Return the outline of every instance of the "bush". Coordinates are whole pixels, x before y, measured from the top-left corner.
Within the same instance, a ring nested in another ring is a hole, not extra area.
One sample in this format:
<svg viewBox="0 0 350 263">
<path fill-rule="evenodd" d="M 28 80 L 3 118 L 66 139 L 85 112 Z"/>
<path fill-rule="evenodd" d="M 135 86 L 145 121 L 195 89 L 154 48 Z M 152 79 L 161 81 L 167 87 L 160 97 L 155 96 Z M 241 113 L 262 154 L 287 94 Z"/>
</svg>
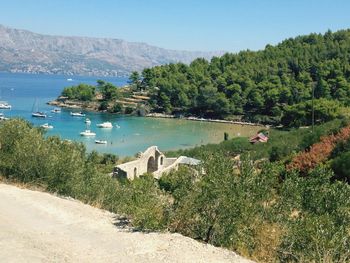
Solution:
<svg viewBox="0 0 350 263">
<path fill-rule="evenodd" d="M 341 154 L 341 155 L 334 159 L 331 166 L 335 174 L 335 178 L 339 180 L 344 180 L 350 183 L 350 151 L 348 151 Z"/>
<path fill-rule="evenodd" d="M 127 114 L 132 114 L 134 111 L 134 109 L 130 107 L 126 107 L 124 113 Z"/>
<path fill-rule="evenodd" d="M 348 262 L 350 258 L 350 237 L 348 232 L 350 225 L 350 214 L 348 213 L 350 205 L 350 201 L 348 197 L 350 193 L 350 186 L 338 181 L 332 183 L 331 179 L 333 175 L 329 169 L 319 167 L 310 174 L 307 180 L 291 174 L 287 175 L 286 181 L 282 184 L 280 207 L 279 212 L 283 211 L 285 217 L 280 220 L 285 222 L 286 231 L 281 244 L 279 252 L 280 261 L 285 262 Z"/>
<path fill-rule="evenodd" d="M 154 176 L 149 174 L 135 179 L 129 184 L 126 184 L 125 191 L 125 196 L 126 198 L 122 200 L 124 202 L 125 208 L 124 208 L 127 214 L 131 215 L 132 220 L 134 226 L 141 230 L 151 230 L 162 229 L 166 224 L 166 213 L 165 215 L 166 199 L 162 195 L 157 183 L 153 177 Z"/>
<path fill-rule="evenodd" d="M 274 185 L 277 178 L 272 170 L 268 173 L 261 175 L 255 171 L 249 158 L 243 156 L 239 173 L 235 168 L 235 163 L 218 152 L 214 154 L 207 154 L 202 156 L 203 164 L 196 172 L 190 169 L 182 169 L 165 176 L 159 181 L 162 188 L 170 193 L 174 199 L 170 221 L 170 229 L 203 241 L 216 245 L 232 248 L 247 255 L 252 255 L 255 247 L 262 244 L 257 245 L 255 240 L 260 230 L 259 225 L 266 221 L 263 217 L 263 202 L 270 200 L 274 191 L 271 185 Z"/>
<path fill-rule="evenodd" d="M 107 101 L 104 101 L 100 103 L 99 108 L 100 111 L 106 111 L 108 109 L 108 105 L 109 106 Z"/>
<path fill-rule="evenodd" d="M 290 152 L 288 148 L 283 145 L 278 145 L 280 146 L 275 145 L 277 146 L 272 146 L 270 150 L 269 151 L 269 160 L 272 162 L 278 161 L 282 160 L 282 159 L 290 154 Z"/>
<path fill-rule="evenodd" d="M 116 105 L 115 103 L 112 109 L 112 113 L 121 113 L 123 109 L 122 105 L 120 103 L 116 103 Z"/>
</svg>

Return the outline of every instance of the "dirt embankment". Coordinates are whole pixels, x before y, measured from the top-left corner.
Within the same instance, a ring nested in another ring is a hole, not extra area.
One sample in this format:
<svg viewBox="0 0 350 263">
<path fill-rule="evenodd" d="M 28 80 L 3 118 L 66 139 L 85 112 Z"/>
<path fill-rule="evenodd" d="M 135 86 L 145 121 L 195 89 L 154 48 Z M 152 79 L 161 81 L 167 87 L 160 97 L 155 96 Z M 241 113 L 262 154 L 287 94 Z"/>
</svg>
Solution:
<svg viewBox="0 0 350 263">
<path fill-rule="evenodd" d="M 0 262 L 243 262 L 251 262 L 230 251 L 204 244 L 178 234 L 162 233 L 142 233 L 125 230 L 116 226 L 116 215 L 75 201 L 54 196 L 47 193 L 33 191 L 4 184 L 0 184 Z"/>
</svg>

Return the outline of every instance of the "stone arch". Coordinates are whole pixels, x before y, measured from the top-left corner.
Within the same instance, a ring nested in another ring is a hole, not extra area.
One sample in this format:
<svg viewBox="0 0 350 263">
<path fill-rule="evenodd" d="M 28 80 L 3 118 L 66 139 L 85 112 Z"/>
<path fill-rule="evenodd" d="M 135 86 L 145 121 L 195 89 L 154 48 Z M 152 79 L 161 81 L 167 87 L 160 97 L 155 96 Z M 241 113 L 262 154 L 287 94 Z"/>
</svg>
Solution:
<svg viewBox="0 0 350 263">
<path fill-rule="evenodd" d="M 150 157 L 149 158 L 147 164 L 147 173 L 151 173 L 157 170 L 156 162 L 154 157 L 152 156 Z"/>
</svg>

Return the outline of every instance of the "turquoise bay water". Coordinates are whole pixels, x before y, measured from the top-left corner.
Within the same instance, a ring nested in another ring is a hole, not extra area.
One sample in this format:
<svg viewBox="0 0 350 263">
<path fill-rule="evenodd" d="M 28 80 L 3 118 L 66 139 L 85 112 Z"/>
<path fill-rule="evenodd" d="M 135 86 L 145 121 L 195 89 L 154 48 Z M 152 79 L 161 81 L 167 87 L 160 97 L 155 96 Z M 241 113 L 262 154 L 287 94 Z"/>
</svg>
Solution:
<svg viewBox="0 0 350 263">
<path fill-rule="evenodd" d="M 83 142 L 86 146 L 88 151 L 94 150 L 107 153 L 113 153 L 122 156 L 130 156 L 152 145 L 158 145 L 161 150 L 170 150 L 191 147 L 201 144 L 220 141 L 223 137 L 223 133 L 225 129 L 229 129 L 230 135 L 235 136 L 241 134 L 253 134 L 255 129 L 238 126 L 232 130 L 233 125 L 188 121 L 184 120 L 162 119 L 123 116 L 104 113 L 86 112 L 86 115 L 92 122 L 90 129 L 97 134 L 95 137 L 89 138 L 80 136 L 80 132 L 86 129 L 85 118 L 70 116 L 71 109 L 62 109 L 61 113 L 57 114 L 49 112 L 54 108 L 45 103 L 57 97 L 64 87 L 74 85 L 80 83 L 95 84 L 98 77 L 88 77 L 49 75 L 42 75 L 20 74 L 0 73 L 0 100 L 8 101 L 12 106 L 12 110 L 0 110 L 8 117 L 21 117 L 26 119 L 37 126 L 48 122 L 55 127 L 51 130 L 48 130 L 47 135 L 55 135 L 59 136 L 63 139 L 68 139 Z M 36 100 L 40 111 L 44 111 L 48 114 L 48 118 L 44 119 L 40 119 L 31 117 L 32 109 Z M 127 79 L 123 78 L 100 78 L 120 86 L 126 84 Z M 110 121 L 115 126 L 111 129 L 105 129 L 97 128 L 96 124 L 107 121 Z M 95 139 L 103 140 L 107 140 L 108 144 L 104 145 L 95 144 Z M 119 129 L 115 127 L 117 123 L 120 127 Z M 67 81 L 68 78 L 72 78 L 72 81 Z"/>
</svg>

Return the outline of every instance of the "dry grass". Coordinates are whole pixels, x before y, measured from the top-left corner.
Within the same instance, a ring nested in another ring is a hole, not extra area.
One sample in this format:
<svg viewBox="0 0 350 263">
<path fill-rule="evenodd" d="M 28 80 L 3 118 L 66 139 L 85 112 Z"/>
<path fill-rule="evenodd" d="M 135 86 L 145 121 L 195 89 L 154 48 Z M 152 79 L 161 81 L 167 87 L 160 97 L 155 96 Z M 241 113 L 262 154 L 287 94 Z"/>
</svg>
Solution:
<svg viewBox="0 0 350 263">
<path fill-rule="evenodd" d="M 255 261 L 260 262 L 275 262 L 277 259 L 277 254 L 278 248 L 280 244 L 283 233 L 283 229 L 279 224 L 275 223 L 266 223 L 268 222 L 258 225 L 256 240 L 256 246 L 252 255 L 251 256 Z"/>
<path fill-rule="evenodd" d="M 15 186 L 22 189 L 27 189 L 35 191 L 46 192 L 46 187 L 43 185 L 34 184 L 21 182 L 14 179 L 8 179 L 5 177 L 1 175 L 0 176 L 0 183 L 11 185 Z"/>
</svg>

